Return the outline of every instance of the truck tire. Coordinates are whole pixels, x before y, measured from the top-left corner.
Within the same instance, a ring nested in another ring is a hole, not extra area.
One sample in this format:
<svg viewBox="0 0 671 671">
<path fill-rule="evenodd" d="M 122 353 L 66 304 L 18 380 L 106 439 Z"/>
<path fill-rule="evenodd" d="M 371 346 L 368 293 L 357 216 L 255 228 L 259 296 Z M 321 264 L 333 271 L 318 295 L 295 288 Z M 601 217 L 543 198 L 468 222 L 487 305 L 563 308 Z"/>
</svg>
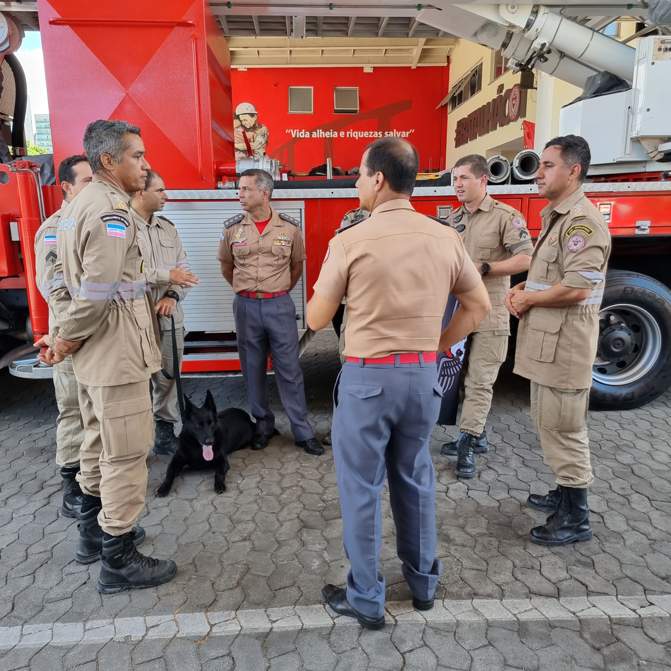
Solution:
<svg viewBox="0 0 671 671">
<path fill-rule="evenodd" d="M 591 407 L 595 409 L 610 410 L 630 409 L 642 406 L 662 394 L 671 384 L 671 290 L 662 283 L 643 274 L 626 271 L 613 270 L 607 273 L 605 290 L 600 312 L 600 331 L 597 355 L 593 368 L 593 384 L 591 394 Z"/>
</svg>

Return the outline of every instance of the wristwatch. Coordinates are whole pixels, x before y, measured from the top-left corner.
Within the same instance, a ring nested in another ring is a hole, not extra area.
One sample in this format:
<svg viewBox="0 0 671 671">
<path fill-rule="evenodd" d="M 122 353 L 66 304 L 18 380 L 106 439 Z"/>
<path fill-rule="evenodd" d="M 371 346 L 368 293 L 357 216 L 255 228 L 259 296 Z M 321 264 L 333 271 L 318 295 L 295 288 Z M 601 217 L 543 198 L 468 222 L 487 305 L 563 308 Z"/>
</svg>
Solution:
<svg viewBox="0 0 671 671">
<path fill-rule="evenodd" d="M 481 276 L 485 276 L 491 271 L 491 267 L 489 263 L 485 262 L 482 262 L 480 266 L 480 272 Z"/>
<path fill-rule="evenodd" d="M 171 289 L 165 292 L 164 296 L 170 298 L 174 299 L 177 302 L 179 302 L 180 298 L 179 294 L 175 291 Z"/>
</svg>

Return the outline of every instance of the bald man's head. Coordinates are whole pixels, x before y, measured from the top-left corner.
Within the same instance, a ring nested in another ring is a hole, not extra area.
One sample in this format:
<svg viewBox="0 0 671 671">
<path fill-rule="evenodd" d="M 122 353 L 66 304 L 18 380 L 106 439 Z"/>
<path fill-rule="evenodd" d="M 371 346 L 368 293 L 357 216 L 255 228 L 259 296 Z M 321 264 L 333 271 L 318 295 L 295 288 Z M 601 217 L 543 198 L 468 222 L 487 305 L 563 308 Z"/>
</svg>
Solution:
<svg viewBox="0 0 671 671">
<path fill-rule="evenodd" d="M 418 153 L 412 144 L 399 138 L 389 138 L 379 139 L 371 144 L 365 151 L 362 163 L 369 177 L 378 172 L 382 173 L 390 188 L 394 192 L 407 195 L 411 195 L 414 188 L 418 167 Z"/>
</svg>

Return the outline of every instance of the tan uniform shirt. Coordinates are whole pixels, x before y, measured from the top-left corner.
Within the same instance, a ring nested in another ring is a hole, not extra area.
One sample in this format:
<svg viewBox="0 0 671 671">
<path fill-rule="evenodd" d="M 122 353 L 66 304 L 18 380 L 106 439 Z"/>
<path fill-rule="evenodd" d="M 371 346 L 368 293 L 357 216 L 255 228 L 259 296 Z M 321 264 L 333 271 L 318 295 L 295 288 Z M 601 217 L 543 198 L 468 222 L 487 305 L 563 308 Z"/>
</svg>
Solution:
<svg viewBox="0 0 671 671">
<path fill-rule="evenodd" d="M 504 260 L 521 253 L 531 255 L 533 247 L 524 217 L 517 210 L 486 195 L 484 199 L 475 212 L 471 213 L 463 206 L 457 209 L 450 217 L 450 223 L 460 232 L 467 252 L 478 268 L 484 262 L 490 263 Z M 495 332 L 499 335 L 510 335 L 510 316 L 505 306 L 505 296 L 510 287 L 510 276 L 490 276 L 484 275 L 483 281 L 489 293 L 492 309 L 475 332 Z"/>
<path fill-rule="evenodd" d="M 49 301 L 50 291 L 58 285 L 62 285 L 61 278 L 54 278 L 54 268 L 57 257 L 57 231 L 62 209 L 59 209 L 43 222 L 36 233 L 34 242 L 36 269 L 36 284 L 45 301 Z M 52 306 L 49 304 L 49 324 L 50 330 L 55 322 Z"/>
<path fill-rule="evenodd" d="M 236 159 L 253 158 L 260 158 L 266 155 L 267 147 L 269 136 L 269 130 L 265 125 L 259 124 L 250 129 L 245 128 L 240 124 L 234 128 L 234 137 L 235 155 Z M 244 137 L 246 135 L 251 148 L 251 157 L 249 153 Z"/>
<path fill-rule="evenodd" d="M 305 249 L 300 229 L 295 221 L 272 210 L 272 216 L 261 236 L 249 214 L 237 215 L 226 222 L 219 246 L 218 256 L 219 262 L 234 263 L 233 282 L 233 289 L 236 293 L 243 291 L 275 292 L 289 290 L 291 283 L 290 268 L 292 264 L 301 263 L 305 260 Z"/>
<path fill-rule="evenodd" d="M 534 250 L 526 284 L 526 290 L 535 291 L 546 289 L 557 284 L 574 288 L 590 288 L 591 295 L 579 304 L 561 308 L 547 307 L 532 307 L 520 320 L 516 351 L 515 373 L 539 384 L 562 389 L 588 389 L 592 381 L 592 367 L 596 354 L 599 329 L 599 310 L 603 294 L 607 264 L 611 249 L 611 242 L 608 227 L 598 210 L 585 196 L 581 188 L 554 208 L 546 207 L 542 212 L 542 230 Z"/>
<path fill-rule="evenodd" d="M 480 280 L 479 273 L 468 256 L 459 236 L 453 229 L 415 211 L 408 200 L 400 199 L 386 202 L 376 207 L 369 218 L 342 231 L 332 239 L 314 291 L 335 303 L 347 298 L 347 318 L 344 355 L 359 357 L 378 357 L 400 352 L 434 351 L 438 349 L 443 315 L 451 291 L 461 292 L 473 289 Z"/>
<path fill-rule="evenodd" d="M 62 210 L 58 233 L 56 275 L 62 272 L 64 285 L 51 292 L 50 299 L 56 321 L 55 332 L 66 340 L 85 341 L 73 357 L 74 370 L 79 383 L 92 386 L 113 386 L 144 381 L 160 368 L 160 351 L 154 335 L 145 279 L 141 271 L 142 260 L 137 240 L 137 229 L 132 223 L 129 212 L 129 195 L 107 182 L 95 177 L 93 182 Z"/>
<path fill-rule="evenodd" d="M 171 289 L 180 296 L 173 314 L 176 328 L 184 325 L 184 315 L 182 303 L 188 290 L 170 282 L 170 270 L 176 267 L 189 269 L 187 258 L 181 239 L 175 226 L 170 220 L 163 216 L 154 214 L 149 223 L 138 213 L 131 208 L 131 213 L 138 230 L 138 242 L 143 261 L 142 268 L 153 301 L 155 305 Z M 161 330 L 169 330 L 171 326 L 171 318 L 160 316 L 159 321 Z"/>
</svg>

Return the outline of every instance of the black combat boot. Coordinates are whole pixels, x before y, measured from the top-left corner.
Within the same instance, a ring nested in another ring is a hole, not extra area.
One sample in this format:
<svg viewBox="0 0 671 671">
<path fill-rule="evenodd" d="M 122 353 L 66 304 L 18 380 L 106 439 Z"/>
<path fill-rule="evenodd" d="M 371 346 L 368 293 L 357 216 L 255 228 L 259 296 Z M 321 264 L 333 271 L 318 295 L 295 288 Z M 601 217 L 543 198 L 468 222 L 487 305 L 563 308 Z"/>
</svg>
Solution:
<svg viewBox="0 0 671 671">
<path fill-rule="evenodd" d="M 474 453 L 474 443 L 477 441 L 478 437 L 465 433 L 460 438 L 458 442 L 456 473 L 458 479 L 472 479 L 476 473 L 476 463 Z"/>
<path fill-rule="evenodd" d="M 476 438 L 473 447 L 473 452 L 476 454 L 483 454 L 488 452 L 489 446 L 487 438 L 486 430 L 483 430 L 479 437 Z M 441 446 L 441 454 L 445 456 L 457 456 L 458 452 L 458 444 L 463 435 L 468 435 L 463 432 L 460 432 L 460 436 L 457 440 L 445 443 Z"/>
<path fill-rule="evenodd" d="M 562 486 L 560 492 L 560 501 L 556 511 L 549 517 L 544 525 L 533 528 L 530 533 L 530 540 L 535 543 L 543 545 L 562 545 L 575 542 L 590 540 L 592 535 L 589 519 L 589 510 L 587 500 L 587 489 Z"/>
<path fill-rule="evenodd" d="M 530 494 L 527 499 L 527 505 L 532 508 L 546 512 L 552 513 L 556 511 L 560 501 L 562 488 L 559 484 L 556 489 L 549 491 L 546 495 L 534 494 Z"/>
<path fill-rule="evenodd" d="M 155 423 L 155 441 L 153 449 L 154 454 L 159 455 L 165 455 L 172 456 L 176 451 L 176 438 L 174 432 L 174 426 L 172 423 L 162 420 L 157 420 Z"/>
<path fill-rule="evenodd" d="M 173 579 L 177 571 L 176 564 L 171 560 L 160 560 L 143 555 L 136 549 L 132 536 L 132 532 L 116 537 L 103 532 L 102 551 L 102 563 L 97 588 L 100 593 L 106 594 L 115 593 L 131 589 L 136 589 L 157 586 Z"/>
<path fill-rule="evenodd" d="M 62 466 L 60 469 L 60 474 L 63 480 L 63 495 L 61 509 L 61 514 L 69 518 L 78 518 L 80 514 L 81 510 L 83 494 L 76 479 L 76 476 L 80 469 L 79 463 L 69 466 Z"/>
<path fill-rule="evenodd" d="M 89 564 L 98 560 L 101 555 L 103 536 L 103 531 L 99 525 L 97 517 L 101 509 L 101 498 L 82 494 L 83 501 L 78 523 L 79 533 L 79 539 L 75 557 L 77 562 L 83 564 Z M 137 526 L 130 532 L 136 544 L 142 543 L 146 535 L 143 527 Z"/>
</svg>

